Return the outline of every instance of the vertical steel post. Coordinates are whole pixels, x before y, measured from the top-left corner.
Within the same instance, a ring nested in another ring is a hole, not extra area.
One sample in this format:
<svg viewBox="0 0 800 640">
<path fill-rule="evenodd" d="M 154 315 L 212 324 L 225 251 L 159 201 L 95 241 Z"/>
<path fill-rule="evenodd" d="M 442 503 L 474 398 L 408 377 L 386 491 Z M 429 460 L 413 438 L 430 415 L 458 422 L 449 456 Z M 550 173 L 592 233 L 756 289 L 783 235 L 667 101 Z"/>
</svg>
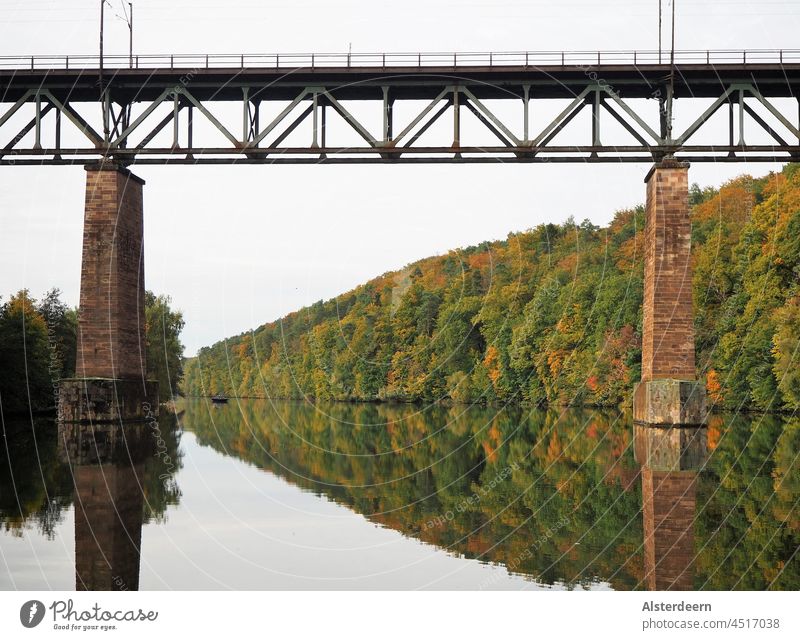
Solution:
<svg viewBox="0 0 800 640">
<path fill-rule="evenodd" d="M 322 149 L 325 149 L 327 144 L 326 139 L 326 105 L 324 100 L 321 107 L 321 121 L 320 140 Z M 323 156 L 325 155 L 323 152 Z"/>
<path fill-rule="evenodd" d="M 453 148 L 460 148 L 460 115 L 459 92 L 459 87 L 455 86 L 453 92 L 453 107 L 454 111 L 453 118 L 453 124 L 454 128 L 453 133 Z"/>
<path fill-rule="evenodd" d="M 665 113 L 666 137 L 668 143 L 672 143 L 672 133 L 673 127 L 672 120 L 673 98 L 673 88 L 672 84 L 669 84 L 666 89 Z"/>
<path fill-rule="evenodd" d="M 260 110 L 260 102 L 262 101 L 258 98 L 252 101 L 253 107 L 253 114 L 251 130 L 252 132 L 253 141 L 258 134 L 260 130 L 260 120 L 259 116 Z"/>
<path fill-rule="evenodd" d="M 734 105 L 733 101 L 729 98 L 729 145 L 731 148 L 728 154 L 730 158 L 736 155 L 733 149 L 735 145 L 734 136 Z"/>
<path fill-rule="evenodd" d="M 173 147 L 179 147 L 179 95 L 177 91 L 174 92 L 173 111 Z"/>
<path fill-rule="evenodd" d="M 104 88 L 103 95 L 103 99 L 102 103 L 103 115 L 104 140 L 107 146 L 110 139 L 110 94 L 108 90 Z"/>
<path fill-rule="evenodd" d="M 383 125 L 382 129 L 383 133 L 383 141 L 385 145 L 389 140 L 389 122 L 390 118 L 389 113 L 389 86 L 382 86 L 383 100 Z"/>
<path fill-rule="evenodd" d="M 529 112 L 530 90 L 530 85 L 523 85 L 523 139 L 525 143 L 529 142 Z"/>
<path fill-rule="evenodd" d="M 312 144 L 312 148 L 319 148 L 318 139 L 318 91 L 313 91 L 312 104 L 313 126 Z"/>
<path fill-rule="evenodd" d="M 187 145 L 190 152 L 193 147 L 193 106 L 190 102 L 188 106 L 187 123 Z"/>
<path fill-rule="evenodd" d="M 61 157 L 59 152 L 61 147 L 61 113 L 60 109 L 56 109 L 55 114 L 55 143 L 56 153 L 55 158 L 57 159 Z"/>
<path fill-rule="evenodd" d="M 41 95 L 37 90 L 35 98 L 35 134 L 34 149 L 41 149 Z"/>
<path fill-rule="evenodd" d="M 738 146 L 744 146 L 744 91 L 740 89 L 739 92 L 739 137 Z"/>
<path fill-rule="evenodd" d="M 243 105 L 242 120 L 243 124 L 242 143 L 245 144 L 249 141 L 249 127 L 250 123 L 249 121 L 250 117 L 249 110 L 250 106 L 248 97 L 249 93 L 249 87 L 242 87 L 243 97 Z"/>
<path fill-rule="evenodd" d="M 390 98 L 388 105 L 388 120 L 387 137 L 390 142 L 393 138 L 393 106 L 394 100 Z"/>
</svg>

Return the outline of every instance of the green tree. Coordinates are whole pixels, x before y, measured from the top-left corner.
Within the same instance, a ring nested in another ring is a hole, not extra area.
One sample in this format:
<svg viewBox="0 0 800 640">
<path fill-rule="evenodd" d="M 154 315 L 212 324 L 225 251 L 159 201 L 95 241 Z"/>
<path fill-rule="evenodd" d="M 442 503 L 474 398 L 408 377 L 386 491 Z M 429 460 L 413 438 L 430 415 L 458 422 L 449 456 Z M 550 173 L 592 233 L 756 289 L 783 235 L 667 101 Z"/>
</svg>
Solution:
<svg viewBox="0 0 800 640">
<path fill-rule="evenodd" d="M 27 289 L 22 289 L 0 308 L 0 368 L 2 372 L 0 379 L 0 408 L 5 413 L 19 413 L 31 410 L 36 411 L 54 406 L 55 402 L 52 384 L 48 369 L 50 352 L 48 346 L 47 326 L 44 319 L 37 309 L 35 300 L 31 299 Z"/>
<path fill-rule="evenodd" d="M 148 290 L 145 297 L 146 334 L 147 348 L 146 358 L 147 360 L 148 376 L 158 380 L 161 399 L 165 400 L 174 395 L 178 394 L 183 376 L 183 356 L 184 348 L 180 340 L 180 334 L 185 324 L 182 313 L 171 308 L 171 297 L 163 295 L 156 295 Z"/>
<path fill-rule="evenodd" d="M 38 311 L 46 323 L 48 334 L 48 341 L 51 351 L 51 376 L 63 378 L 71 377 L 75 371 L 77 344 L 77 326 L 78 318 L 77 309 L 69 308 L 60 298 L 61 293 L 59 289 L 54 288 L 47 292 L 37 306 Z"/>
</svg>

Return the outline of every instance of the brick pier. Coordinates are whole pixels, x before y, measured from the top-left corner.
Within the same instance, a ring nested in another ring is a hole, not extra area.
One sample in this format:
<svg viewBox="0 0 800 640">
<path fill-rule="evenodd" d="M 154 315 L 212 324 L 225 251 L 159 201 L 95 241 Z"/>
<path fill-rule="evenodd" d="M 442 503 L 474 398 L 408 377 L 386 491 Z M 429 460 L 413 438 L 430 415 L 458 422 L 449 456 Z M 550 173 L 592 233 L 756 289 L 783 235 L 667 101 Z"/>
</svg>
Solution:
<svg viewBox="0 0 800 640">
<path fill-rule="evenodd" d="M 142 196 L 144 181 L 123 168 L 111 163 L 86 166 L 86 189 L 76 378 L 62 381 L 60 388 L 59 418 L 66 422 L 135 420 L 148 417 L 146 406 L 154 413 L 157 409 L 157 383 L 146 380 L 145 348 L 143 211 Z"/>
<path fill-rule="evenodd" d="M 647 192 L 645 235 L 645 259 L 643 316 L 642 377 L 634 392 L 634 418 L 636 422 L 653 425 L 699 425 L 705 423 L 706 405 L 704 385 L 696 378 L 692 296 L 691 233 L 688 192 L 688 163 L 665 159 L 653 167 L 646 178 Z"/>
</svg>

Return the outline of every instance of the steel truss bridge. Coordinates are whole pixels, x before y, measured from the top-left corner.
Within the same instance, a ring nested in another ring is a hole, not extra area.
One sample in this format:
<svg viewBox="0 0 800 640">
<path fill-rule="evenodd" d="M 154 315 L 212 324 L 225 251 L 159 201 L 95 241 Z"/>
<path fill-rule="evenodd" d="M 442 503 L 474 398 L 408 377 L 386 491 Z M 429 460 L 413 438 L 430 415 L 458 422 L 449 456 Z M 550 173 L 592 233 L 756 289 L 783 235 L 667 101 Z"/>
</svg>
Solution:
<svg viewBox="0 0 800 640">
<path fill-rule="evenodd" d="M 107 158 L 123 164 L 289 163 L 654 162 L 668 156 L 699 162 L 800 160 L 800 50 L 751 51 L 679 51 L 674 57 L 654 51 L 457 53 L 105 56 L 102 61 L 93 56 L 0 57 L 0 164 L 33 165 L 81 164 Z M 433 145 L 424 136 L 432 126 L 446 122 L 447 142 Z M 336 118 L 358 142 L 334 140 L 330 119 Z M 213 141 L 196 139 L 198 119 L 217 133 Z M 613 123 L 615 143 L 608 142 L 607 123 Z M 234 119 L 221 117 L 215 110 L 238 113 Z M 575 141 L 560 142 L 568 129 Z M 555 115 L 542 117 L 548 103 Z M 474 116 L 466 127 L 464 115 Z M 306 142 L 296 143 L 302 131 Z"/>
</svg>

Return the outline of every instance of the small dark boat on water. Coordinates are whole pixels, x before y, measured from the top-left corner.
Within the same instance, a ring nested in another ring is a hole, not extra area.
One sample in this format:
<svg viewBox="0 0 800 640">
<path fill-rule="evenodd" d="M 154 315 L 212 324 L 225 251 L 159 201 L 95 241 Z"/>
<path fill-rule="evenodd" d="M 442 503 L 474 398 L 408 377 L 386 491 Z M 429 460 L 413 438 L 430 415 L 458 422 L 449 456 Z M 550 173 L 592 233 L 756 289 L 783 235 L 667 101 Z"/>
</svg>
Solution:
<svg viewBox="0 0 800 640">
<path fill-rule="evenodd" d="M 213 404 L 224 404 L 228 402 L 228 398 L 225 395 L 221 394 L 217 394 L 211 397 L 211 399 Z"/>
</svg>

